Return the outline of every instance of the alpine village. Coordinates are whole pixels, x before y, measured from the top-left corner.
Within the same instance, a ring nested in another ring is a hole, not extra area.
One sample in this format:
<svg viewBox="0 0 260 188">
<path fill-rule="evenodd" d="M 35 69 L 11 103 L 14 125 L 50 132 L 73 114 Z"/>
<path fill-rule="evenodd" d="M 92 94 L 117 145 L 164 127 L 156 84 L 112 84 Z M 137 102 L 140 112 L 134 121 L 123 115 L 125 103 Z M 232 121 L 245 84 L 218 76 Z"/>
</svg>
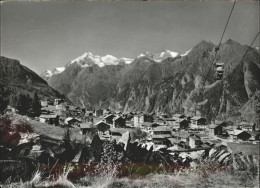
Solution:
<svg viewBox="0 0 260 188">
<path fill-rule="evenodd" d="M 140 188 L 170 188 L 245 187 L 259 187 L 260 141 L 260 48 L 253 45 L 259 35 L 259 31 L 250 46 L 232 39 L 222 40 L 236 2 L 235 0 L 219 44 L 204 40 L 188 48 L 186 52 L 175 52 L 167 49 L 157 52 L 139 52 L 135 58 L 119 57 L 112 55 L 99 56 L 88 51 L 81 55 L 67 60 L 63 65 L 52 70 L 41 70 L 41 75 L 35 72 L 24 62 L 12 57 L 0 56 L 0 188 Z M 32 35 L 45 29 L 63 28 L 57 23 L 28 32 Z M 41 52 L 44 60 L 48 61 L 47 54 Z M 50 13 L 57 8 L 55 3 L 50 9 Z M 91 16 L 85 20 L 100 19 Z M 1 8 L 8 4 L 0 3 Z M 50 2 L 43 5 L 48 8 Z M 106 28 L 111 28 L 108 21 Z M 68 2 L 64 3 L 66 11 Z M 72 16 L 73 9 L 68 14 Z M 59 19 L 63 14 L 57 14 Z M 75 19 L 75 24 L 81 23 Z M 34 19 L 29 23 L 34 25 Z M 15 25 L 19 22 L 14 19 Z M 57 33 L 63 32 L 59 29 Z M 123 47 L 127 50 L 127 45 Z"/>
</svg>

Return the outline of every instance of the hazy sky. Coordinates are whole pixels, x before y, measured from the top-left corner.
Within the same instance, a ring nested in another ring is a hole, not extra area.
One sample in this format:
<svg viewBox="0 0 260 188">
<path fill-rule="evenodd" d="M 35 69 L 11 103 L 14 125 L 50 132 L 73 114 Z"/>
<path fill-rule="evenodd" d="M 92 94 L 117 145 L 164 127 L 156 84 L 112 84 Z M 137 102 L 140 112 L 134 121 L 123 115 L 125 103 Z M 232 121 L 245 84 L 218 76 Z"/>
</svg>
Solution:
<svg viewBox="0 0 260 188">
<path fill-rule="evenodd" d="M 1 55 L 20 60 L 22 64 L 27 66 L 39 74 L 47 69 L 51 70 L 56 67 L 63 66 L 71 60 L 89 51 L 94 54 L 101 55 L 111 54 L 117 57 L 127 57 L 134 58 L 144 51 L 157 52 L 167 49 L 178 52 L 185 52 L 194 46 L 202 40 L 212 41 L 216 45 L 219 41 L 233 3 L 231 2 L 139 2 L 133 1 L 131 2 L 9 2 L 1 5 Z M 244 44 L 250 44 L 253 38 L 259 30 L 259 2 L 237 2 L 226 33 L 224 37 L 223 42 L 230 38 Z M 254 46 L 260 46 L 258 41 Z"/>
</svg>

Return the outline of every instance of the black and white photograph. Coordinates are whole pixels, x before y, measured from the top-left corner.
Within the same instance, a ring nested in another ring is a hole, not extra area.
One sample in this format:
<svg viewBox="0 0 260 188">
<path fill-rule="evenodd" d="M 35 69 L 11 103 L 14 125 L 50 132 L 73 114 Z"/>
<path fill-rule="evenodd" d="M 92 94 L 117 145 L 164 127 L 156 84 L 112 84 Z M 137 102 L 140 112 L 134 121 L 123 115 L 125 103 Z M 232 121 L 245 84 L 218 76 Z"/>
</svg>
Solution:
<svg viewBox="0 0 260 188">
<path fill-rule="evenodd" d="M 0 164 L 0 188 L 213 188 L 258 188 L 260 184 L 259 168 L 260 160 L 260 24 L 260 0 L 108 0 L 0 0 Z"/>
</svg>

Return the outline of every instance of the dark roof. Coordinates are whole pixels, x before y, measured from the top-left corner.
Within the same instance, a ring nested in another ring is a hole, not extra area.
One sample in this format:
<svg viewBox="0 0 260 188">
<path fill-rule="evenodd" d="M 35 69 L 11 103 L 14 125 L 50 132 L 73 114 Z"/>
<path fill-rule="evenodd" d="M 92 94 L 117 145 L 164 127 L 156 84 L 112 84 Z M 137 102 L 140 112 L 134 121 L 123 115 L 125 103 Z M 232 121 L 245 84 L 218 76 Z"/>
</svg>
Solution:
<svg viewBox="0 0 260 188">
<path fill-rule="evenodd" d="M 231 135 L 235 135 L 236 136 L 242 134 L 240 133 L 244 133 L 251 134 L 246 131 L 242 130 L 235 129 L 237 130 L 234 130 L 231 134 Z"/>
</svg>

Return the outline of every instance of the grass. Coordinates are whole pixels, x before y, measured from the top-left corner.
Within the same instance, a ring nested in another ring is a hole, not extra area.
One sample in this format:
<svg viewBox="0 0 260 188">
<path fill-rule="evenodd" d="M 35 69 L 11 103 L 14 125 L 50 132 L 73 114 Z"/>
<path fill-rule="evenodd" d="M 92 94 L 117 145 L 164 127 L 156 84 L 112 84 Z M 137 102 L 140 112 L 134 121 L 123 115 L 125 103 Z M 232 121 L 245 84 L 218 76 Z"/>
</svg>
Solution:
<svg viewBox="0 0 260 188">
<path fill-rule="evenodd" d="M 67 129 L 66 128 L 62 128 L 58 126 L 48 124 L 39 122 L 39 121 L 28 119 L 30 118 L 26 117 L 16 114 L 11 114 L 13 115 L 7 118 L 9 118 L 14 122 L 17 124 L 23 123 L 31 125 L 30 126 L 34 132 L 40 135 L 45 135 L 55 139 L 62 140 L 64 133 Z M 73 128 L 72 130 L 71 128 L 72 138 L 72 139 L 81 140 L 82 140 L 82 134 L 80 134 L 80 128 Z"/>
<path fill-rule="evenodd" d="M 251 155 L 255 156 L 259 161 L 260 157 L 260 151 L 259 142 L 258 144 L 242 143 L 238 143 L 228 142 L 228 146 L 232 151 L 234 153 L 238 153 L 242 152 L 245 155 Z"/>
<path fill-rule="evenodd" d="M 86 164 L 86 168 L 85 175 L 77 180 L 70 180 L 69 175 L 76 167 L 69 164 L 63 167 L 60 173 L 58 173 L 56 178 L 49 176 L 44 178 L 40 171 L 37 171 L 32 179 L 27 182 L 19 182 L 2 186 L 8 188 L 14 187 L 29 188 L 49 188 L 53 187 L 58 188 L 81 188 L 85 187 L 94 188 L 137 188 L 141 187 L 154 188 L 161 187 L 161 188 L 184 187 L 250 187 L 258 187 L 259 183 L 258 178 L 248 181 L 245 180 L 250 173 L 246 172 L 235 171 L 229 166 L 221 166 L 215 163 L 199 164 L 190 167 L 172 171 L 163 170 L 155 173 L 151 173 L 141 177 L 128 177 L 118 178 L 118 165 L 114 164 L 103 164 L 99 163 L 94 168 L 90 164 Z M 163 165 L 162 169 L 167 169 L 167 167 Z M 131 168 L 129 173 L 134 173 Z"/>
</svg>

